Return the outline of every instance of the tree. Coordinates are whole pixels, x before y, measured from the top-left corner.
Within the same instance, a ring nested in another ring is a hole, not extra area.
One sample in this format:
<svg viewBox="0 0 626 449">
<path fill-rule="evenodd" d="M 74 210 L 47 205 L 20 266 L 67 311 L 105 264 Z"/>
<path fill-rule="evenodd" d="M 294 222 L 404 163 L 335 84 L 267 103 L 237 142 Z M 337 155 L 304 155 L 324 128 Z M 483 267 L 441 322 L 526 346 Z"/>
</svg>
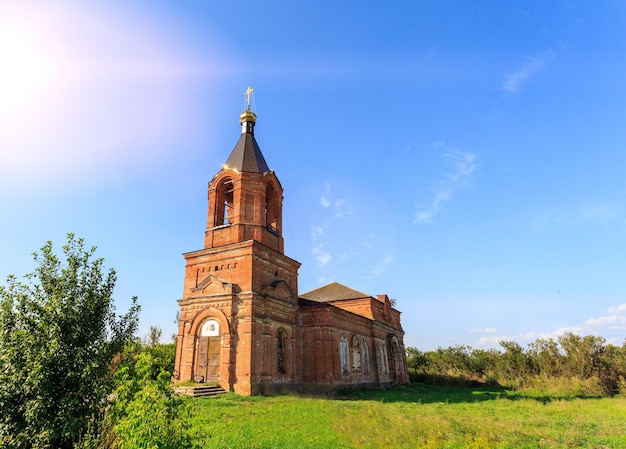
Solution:
<svg viewBox="0 0 626 449">
<path fill-rule="evenodd" d="M 558 338 L 558 341 L 565 354 L 567 371 L 569 375 L 583 380 L 595 375 L 599 375 L 599 358 L 605 349 L 605 339 L 601 337 L 588 336 L 582 337 L 571 332 L 567 332 Z"/>
<path fill-rule="evenodd" d="M 170 387 L 171 372 L 165 369 L 164 362 L 153 354 L 153 348 L 146 347 L 142 348 L 131 346 L 127 347 L 120 369 L 115 374 L 117 385 L 115 392 L 115 399 L 108 410 L 103 433 L 108 444 L 104 445 L 100 442 L 89 446 L 93 448 L 112 447 L 119 449 L 139 449 L 148 448 L 171 449 L 191 449 L 197 447 L 192 438 L 191 425 L 188 419 L 189 411 L 189 403 L 184 398 L 176 397 Z"/>
<path fill-rule="evenodd" d="M 538 339 L 529 344 L 528 354 L 533 363 L 534 371 L 538 374 L 547 377 L 558 377 L 563 375 L 564 363 L 566 359 L 562 353 L 558 342 L 551 338 L 546 339 Z"/>
<path fill-rule="evenodd" d="M 103 407 L 113 387 L 110 363 L 136 331 L 140 306 L 134 297 L 128 313 L 117 317 L 112 296 L 116 280 L 116 272 L 112 269 L 105 271 L 103 258 L 93 259 L 96 248 L 85 249 L 84 241 L 68 233 L 68 242 L 63 248 L 64 262 L 54 254 L 52 242 L 48 242 L 41 248 L 41 252 L 32 254 L 38 266 L 34 272 L 25 276 L 25 282 L 19 282 L 15 276 L 8 277 L 6 286 L 0 286 L 0 446 L 10 448 L 71 448 L 90 429 L 97 429 Z"/>
<path fill-rule="evenodd" d="M 428 367 L 427 364 L 427 359 L 424 353 L 420 351 L 415 347 L 405 347 L 407 365 L 410 375 L 419 373 L 417 372 L 425 373 Z"/>
<path fill-rule="evenodd" d="M 531 362 L 521 345 L 513 341 L 500 341 L 500 344 L 506 351 L 500 356 L 497 369 L 499 371 L 499 375 L 506 380 L 520 379 L 525 381 L 531 370 Z"/>
<path fill-rule="evenodd" d="M 149 346 L 154 346 L 160 343 L 160 341 L 162 334 L 162 330 L 160 327 L 152 325 L 150 328 L 149 332 L 144 338 L 144 345 Z"/>
</svg>

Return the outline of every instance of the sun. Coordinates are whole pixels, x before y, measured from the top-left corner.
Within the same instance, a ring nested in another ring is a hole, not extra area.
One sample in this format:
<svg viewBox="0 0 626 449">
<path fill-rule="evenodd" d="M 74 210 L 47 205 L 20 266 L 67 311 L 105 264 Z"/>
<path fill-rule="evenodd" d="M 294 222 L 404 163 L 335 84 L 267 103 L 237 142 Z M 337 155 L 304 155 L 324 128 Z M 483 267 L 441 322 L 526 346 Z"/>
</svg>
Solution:
<svg viewBox="0 0 626 449">
<path fill-rule="evenodd" d="M 53 58 L 46 51 L 45 44 L 37 39 L 37 35 L 26 29 L 0 23 L 0 117 L 10 119 L 20 115 L 27 114 L 36 106 L 37 102 L 51 85 L 54 77 L 54 67 Z"/>
</svg>

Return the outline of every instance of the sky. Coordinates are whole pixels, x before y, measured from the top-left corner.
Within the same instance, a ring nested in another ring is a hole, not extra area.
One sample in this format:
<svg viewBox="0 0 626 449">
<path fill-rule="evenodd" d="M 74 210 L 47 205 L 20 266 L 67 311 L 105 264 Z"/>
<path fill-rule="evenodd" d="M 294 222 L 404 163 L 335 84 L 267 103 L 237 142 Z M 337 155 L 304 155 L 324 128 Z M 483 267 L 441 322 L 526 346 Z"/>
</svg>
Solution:
<svg viewBox="0 0 626 449">
<path fill-rule="evenodd" d="M 150 325 L 160 326 L 167 340 L 176 330 L 175 318 L 184 285 L 184 253 L 202 248 L 207 216 L 207 184 L 220 169 L 240 136 L 239 114 L 245 106 L 244 90 L 253 86 L 258 146 L 284 187 L 283 228 L 286 255 L 300 262 L 299 293 L 336 281 L 372 295 L 387 294 L 401 311 L 406 345 L 425 350 L 462 344 L 479 349 L 497 348 L 502 339 L 526 345 L 539 338 L 555 338 L 566 332 L 605 337 L 608 343 L 622 345 L 626 335 L 626 3 L 619 1 L 314 1 L 62 1 L 0 0 L 0 283 L 11 273 L 20 277 L 36 268 L 31 254 L 50 240 L 59 253 L 69 232 L 85 239 L 119 276 L 114 296 L 118 313 L 125 313 L 134 295 L 142 306 L 139 336 L 147 335 Z"/>
</svg>

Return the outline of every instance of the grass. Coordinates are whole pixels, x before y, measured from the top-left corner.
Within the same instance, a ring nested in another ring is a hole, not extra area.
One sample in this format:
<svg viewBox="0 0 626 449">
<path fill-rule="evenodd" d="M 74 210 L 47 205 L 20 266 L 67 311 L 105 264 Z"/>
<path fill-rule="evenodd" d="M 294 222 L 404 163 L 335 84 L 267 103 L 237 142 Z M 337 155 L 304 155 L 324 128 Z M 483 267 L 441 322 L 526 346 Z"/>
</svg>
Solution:
<svg viewBox="0 0 626 449">
<path fill-rule="evenodd" d="M 202 448 L 463 448 L 626 448 L 626 397 L 602 398 L 555 397 L 512 392 L 495 387 L 467 388 L 412 384 L 384 390 L 348 390 L 331 397 L 306 397 L 286 396 L 245 398 L 230 393 L 217 398 L 190 398 L 193 431 Z"/>
</svg>

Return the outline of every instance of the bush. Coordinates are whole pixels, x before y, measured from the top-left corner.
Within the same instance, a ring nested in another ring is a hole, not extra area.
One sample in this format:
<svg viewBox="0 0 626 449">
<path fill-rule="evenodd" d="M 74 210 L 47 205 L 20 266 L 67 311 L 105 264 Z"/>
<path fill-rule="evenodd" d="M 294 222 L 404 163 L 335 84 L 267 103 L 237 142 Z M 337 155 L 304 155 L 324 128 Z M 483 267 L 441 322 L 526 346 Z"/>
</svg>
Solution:
<svg viewBox="0 0 626 449">
<path fill-rule="evenodd" d="M 170 386 L 171 373 L 159 368 L 157 359 L 147 350 L 138 355 L 133 368 L 127 364 L 119 370 L 116 376 L 119 380 L 119 385 L 115 392 L 118 396 L 113 408 L 114 423 L 113 430 L 117 438 L 117 448 L 122 449 L 140 449 L 145 448 L 174 449 L 194 448 L 189 431 L 191 426 L 184 418 L 188 416 L 185 399 L 173 396 Z M 155 379 L 155 370 L 160 369 Z"/>
<path fill-rule="evenodd" d="M 63 247 L 64 261 L 54 254 L 52 245 L 49 241 L 34 258 L 38 265 L 35 271 L 25 277 L 27 282 L 19 282 L 14 276 L 10 276 L 6 287 L 0 287 L 0 446 L 8 448 L 71 448 L 85 434 L 99 427 L 104 402 L 113 387 L 109 365 L 114 356 L 132 336 L 137 326 L 139 308 L 134 297 L 129 313 L 117 318 L 112 297 L 117 274 L 112 269 L 105 273 L 103 259 L 92 260 L 96 248 L 86 249 L 82 239 L 76 239 L 70 233 L 67 245 Z"/>
<path fill-rule="evenodd" d="M 150 348 L 142 348 L 140 341 L 129 344 L 121 358 L 121 364 L 115 375 L 117 387 L 114 392 L 111 404 L 106 413 L 103 425 L 97 434 L 84 439 L 81 446 L 85 449 L 153 449 L 187 449 L 196 447 L 192 441 L 189 420 L 189 403 L 187 398 L 176 397 L 172 392 L 170 386 L 171 373 L 163 368 L 163 361 L 153 355 L 154 346 Z"/>
<path fill-rule="evenodd" d="M 453 386 L 461 386 L 479 383 L 497 384 L 509 388 L 538 391 L 560 396 L 610 396 L 626 391 L 626 342 L 622 347 L 606 344 L 602 337 L 583 336 L 567 333 L 557 339 L 539 339 L 531 343 L 527 350 L 515 342 L 505 341 L 500 343 L 504 351 L 492 350 L 475 350 L 466 346 L 457 346 L 422 352 L 415 348 L 407 348 L 407 363 L 410 381 Z"/>
</svg>

